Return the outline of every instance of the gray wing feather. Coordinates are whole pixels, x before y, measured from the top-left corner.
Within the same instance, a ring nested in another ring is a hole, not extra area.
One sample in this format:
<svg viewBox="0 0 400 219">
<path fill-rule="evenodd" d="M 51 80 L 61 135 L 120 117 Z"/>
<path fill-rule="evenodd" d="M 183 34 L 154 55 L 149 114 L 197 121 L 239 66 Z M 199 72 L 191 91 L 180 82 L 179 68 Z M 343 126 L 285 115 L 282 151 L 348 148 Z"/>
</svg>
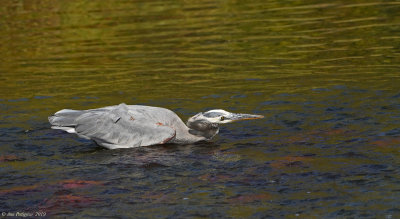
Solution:
<svg viewBox="0 0 400 219">
<path fill-rule="evenodd" d="M 146 146 L 165 143 L 171 140 L 175 137 L 175 129 L 168 126 L 157 124 L 157 122 L 146 116 L 144 116 L 139 113 L 131 114 L 128 108 L 125 104 L 121 104 L 109 110 L 98 110 L 88 111 L 75 119 L 76 127 L 75 125 L 75 130 L 78 135 L 89 138 L 95 141 L 99 144 L 108 148 L 126 148 L 131 147 Z"/>
</svg>

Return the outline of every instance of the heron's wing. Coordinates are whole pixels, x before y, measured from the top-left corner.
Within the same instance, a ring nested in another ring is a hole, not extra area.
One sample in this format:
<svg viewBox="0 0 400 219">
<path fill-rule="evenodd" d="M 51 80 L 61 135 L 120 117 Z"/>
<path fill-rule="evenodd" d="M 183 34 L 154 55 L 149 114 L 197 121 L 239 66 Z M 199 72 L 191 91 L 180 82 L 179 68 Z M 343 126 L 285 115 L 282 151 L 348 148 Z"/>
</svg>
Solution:
<svg viewBox="0 0 400 219">
<path fill-rule="evenodd" d="M 99 144 L 111 148 L 133 147 L 154 145 L 155 144 L 162 144 L 166 143 L 174 138 L 176 133 L 172 127 L 166 126 L 148 117 L 148 116 L 135 113 L 135 115 L 130 114 L 126 104 L 121 104 L 109 110 L 98 110 L 88 111 L 80 116 L 75 121 L 76 123 L 75 130 L 78 135 L 89 138 L 96 141 Z"/>
</svg>

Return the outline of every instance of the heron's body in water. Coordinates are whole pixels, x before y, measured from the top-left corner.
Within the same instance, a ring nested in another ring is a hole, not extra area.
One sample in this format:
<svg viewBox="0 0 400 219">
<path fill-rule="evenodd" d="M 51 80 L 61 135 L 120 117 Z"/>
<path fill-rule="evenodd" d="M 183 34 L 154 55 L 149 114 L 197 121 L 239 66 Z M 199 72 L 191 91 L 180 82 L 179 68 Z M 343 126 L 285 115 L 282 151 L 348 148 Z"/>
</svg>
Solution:
<svg viewBox="0 0 400 219">
<path fill-rule="evenodd" d="M 54 129 L 60 129 L 71 133 L 75 133 L 80 137 L 93 140 L 99 145 L 111 149 L 135 147 L 169 143 L 182 144 L 187 144 L 210 139 L 214 137 L 218 133 L 219 129 L 218 124 L 228 123 L 239 120 L 256 119 L 263 118 L 263 116 L 257 115 L 231 113 L 224 110 L 211 110 L 204 113 L 199 113 L 194 116 L 189 118 L 186 125 L 175 113 L 170 110 L 164 108 L 147 106 L 119 104 L 119 105 L 87 110 L 73 110 L 67 109 L 61 110 L 49 117 L 49 121 Z"/>
</svg>

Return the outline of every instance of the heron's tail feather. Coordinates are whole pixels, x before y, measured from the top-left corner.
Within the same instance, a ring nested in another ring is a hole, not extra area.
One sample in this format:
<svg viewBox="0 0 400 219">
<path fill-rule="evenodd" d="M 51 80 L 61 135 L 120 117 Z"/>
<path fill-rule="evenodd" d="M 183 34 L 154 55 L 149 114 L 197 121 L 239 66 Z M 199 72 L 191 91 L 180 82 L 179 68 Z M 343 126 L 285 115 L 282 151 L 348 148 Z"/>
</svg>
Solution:
<svg viewBox="0 0 400 219">
<path fill-rule="evenodd" d="M 65 128 L 69 129 L 74 127 L 76 125 L 75 120 L 78 117 L 84 113 L 85 111 L 80 110 L 76 110 L 64 109 L 57 112 L 53 115 L 49 117 L 48 116 L 49 121 L 52 126 L 53 129 L 61 129 L 67 131 Z"/>
</svg>

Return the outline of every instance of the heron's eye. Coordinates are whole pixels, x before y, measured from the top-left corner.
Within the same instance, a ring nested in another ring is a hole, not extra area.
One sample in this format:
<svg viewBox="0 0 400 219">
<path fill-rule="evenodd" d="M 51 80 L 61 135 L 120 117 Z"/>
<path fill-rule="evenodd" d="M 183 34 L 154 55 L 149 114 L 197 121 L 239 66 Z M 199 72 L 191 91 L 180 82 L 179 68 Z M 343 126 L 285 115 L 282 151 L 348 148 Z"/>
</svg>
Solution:
<svg viewBox="0 0 400 219">
<path fill-rule="evenodd" d="M 223 116 L 221 116 L 220 119 L 220 121 L 224 121 L 225 117 Z"/>
</svg>

